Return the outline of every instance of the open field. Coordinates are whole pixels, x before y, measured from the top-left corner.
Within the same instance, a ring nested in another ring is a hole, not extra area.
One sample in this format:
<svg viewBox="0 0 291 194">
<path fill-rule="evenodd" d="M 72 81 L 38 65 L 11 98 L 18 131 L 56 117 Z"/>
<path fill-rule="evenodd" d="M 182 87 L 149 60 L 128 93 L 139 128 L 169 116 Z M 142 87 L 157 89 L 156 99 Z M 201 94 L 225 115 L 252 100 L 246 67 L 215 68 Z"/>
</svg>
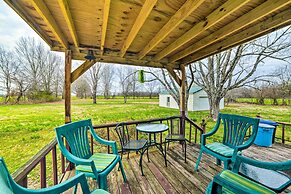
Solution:
<svg viewBox="0 0 291 194">
<path fill-rule="evenodd" d="M 0 151 L 0 156 L 4 157 L 7 164 L 11 172 L 14 171 L 26 162 L 44 146 L 55 136 L 53 128 L 64 123 L 64 106 L 63 102 L 57 102 L 55 103 L 16 105 L 4 105 L 0 106 L 0 140 L 1 144 Z M 99 99 L 96 105 L 92 105 L 90 99 L 86 100 L 80 100 L 74 99 L 72 102 L 72 121 L 89 118 L 92 118 L 94 124 L 110 123 L 114 122 L 134 120 L 139 120 L 177 115 L 179 114 L 179 110 L 158 107 L 158 99 L 129 99 L 127 104 L 123 104 L 123 99 L 118 98 L 109 100 Z M 291 108 L 282 106 L 262 106 L 246 104 L 230 104 L 221 112 L 251 116 L 254 117 L 259 111 L 265 119 L 278 121 L 291 122 Z M 207 111 L 200 111 L 198 112 L 190 112 L 189 117 L 196 120 L 199 124 L 202 119 L 206 117 L 208 113 Z M 214 121 L 209 121 L 207 125 L 207 132 L 213 127 Z"/>
</svg>

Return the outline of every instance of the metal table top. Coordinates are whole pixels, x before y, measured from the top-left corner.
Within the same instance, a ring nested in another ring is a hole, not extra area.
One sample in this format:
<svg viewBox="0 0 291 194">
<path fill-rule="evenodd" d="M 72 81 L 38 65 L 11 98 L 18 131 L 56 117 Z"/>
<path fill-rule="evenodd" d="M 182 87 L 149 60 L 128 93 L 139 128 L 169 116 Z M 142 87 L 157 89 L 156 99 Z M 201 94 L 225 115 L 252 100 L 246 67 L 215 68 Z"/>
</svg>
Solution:
<svg viewBox="0 0 291 194">
<path fill-rule="evenodd" d="M 143 123 L 145 124 L 140 124 L 136 126 L 137 131 L 141 132 L 150 133 L 157 133 L 166 131 L 170 128 L 168 126 L 164 124 L 154 123 Z"/>
</svg>

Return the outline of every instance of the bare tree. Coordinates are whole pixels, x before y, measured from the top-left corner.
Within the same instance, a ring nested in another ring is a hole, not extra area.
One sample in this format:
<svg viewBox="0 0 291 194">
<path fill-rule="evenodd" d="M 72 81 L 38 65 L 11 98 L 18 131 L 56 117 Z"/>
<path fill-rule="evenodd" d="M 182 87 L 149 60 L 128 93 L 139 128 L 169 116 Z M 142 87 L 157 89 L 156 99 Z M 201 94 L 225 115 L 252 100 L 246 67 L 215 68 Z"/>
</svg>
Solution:
<svg viewBox="0 0 291 194">
<path fill-rule="evenodd" d="M 82 99 L 83 98 L 87 98 L 87 96 L 90 96 L 90 86 L 86 79 L 83 77 L 80 78 L 74 82 L 72 87 L 73 91 L 76 95 L 77 97 Z"/>
<path fill-rule="evenodd" d="M 282 67 L 280 67 L 278 68 L 275 73 L 278 74 L 279 82 L 279 88 L 281 95 L 282 99 L 282 103 L 283 105 L 287 105 L 286 98 L 289 97 L 290 99 L 291 95 L 291 67 L 290 65 L 286 65 Z"/>
<path fill-rule="evenodd" d="M 6 91 L 5 98 L 5 102 L 6 104 L 9 100 L 11 94 L 13 77 L 15 73 L 18 69 L 18 65 L 17 64 L 13 58 L 13 53 L 5 50 L 4 48 L 0 46 L 0 88 L 1 88 Z"/>
<path fill-rule="evenodd" d="M 114 72 L 115 74 L 113 67 L 109 65 L 105 64 L 107 65 L 104 65 L 102 73 L 103 92 L 104 97 L 105 99 L 109 99 L 110 94 L 112 85 L 113 78 L 114 76 Z"/>
<path fill-rule="evenodd" d="M 149 94 L 149 98 L 151 99 L 154 93 L 156 93 L 159 89 L 159 85 L 157 81 L 150 81 L 152 82 L 147 82 L 145 85 L 145 89 L 147 90 Z"/>
<path fill-rule="evenodd" d="M 24 96 L 26 91 L 27 91 L 30 86 L 30 82 L 28 81 L 26 75 L 22 72 L 24 71 L 21 70 L 17 71 L 13 77 L 14 83 L 16 88 L 15 89 L 17 94 L 16 103 L 19 103 L 21 98 L 22 97 Z"/>
<path fill-rule="evenodd" d="M 36 42 L 35 38 L 27 37 L 22 37 L 17 43 L 17 45 L 15 49 L 18 57 L 19 62 L 24 68 L 23 67 L 24 72 L 27 76 L 27 77 L 30 81 L 32 90 L 35 91 L 39 90 L 41 73 L 43 66 L 45 62 L 45 56 L 44 49 L 45 51 L 44 45 L 39 42 Z"/>
<path fill-rule="evenodd" d="M 290 28 L 275 33 L 256 40 L 250 43 L 242 45 L 224 52 L 214 55 L 203 60 L 190 65 L 190 74 L 193 79 L 195 84 L 202 87 L 208 95 L 210 107 L 210 115 L 213 119 L 217 118 L 219 111 L 219 103 L 229 90 L 249 85 L 260 80 L 262 80 L 271 75 L 256 75 L 254 74 L 258 66 L 264 63 L 264 60 L 269 59 L 285 60 L 290 57 L 282 54 L 286 49 L 290 47 L 291 43 L 290 41 L 286 41 L 286 37 L 290 34 Z"/>
<path fill-rule="evenodd" d="M 93 102 L 93 104 L 96 104 L 97 94 L 97 90 L 98 84 L 100 80 L 102 71 L 102 66 L 100 62 L 98 62 L 92 66 L 89 70 L 89 76 L 88 81 L 90 85 L 91 89 L 92 96 Z"/>
<path fill-rule="evenodd" d="M 121 89 L 121 93 L 124 99 L 124 103 L 128 102 L 127 101 L 127 98 L 132 89 L 133 85 L 133 80 L 135 79 L 134 77 L 135 73 L 133 69 L 130 67 L 122 66 L 118 68 L 118 72 L 117 73 L 119 80 L 119 84 Z"/>
</svg>

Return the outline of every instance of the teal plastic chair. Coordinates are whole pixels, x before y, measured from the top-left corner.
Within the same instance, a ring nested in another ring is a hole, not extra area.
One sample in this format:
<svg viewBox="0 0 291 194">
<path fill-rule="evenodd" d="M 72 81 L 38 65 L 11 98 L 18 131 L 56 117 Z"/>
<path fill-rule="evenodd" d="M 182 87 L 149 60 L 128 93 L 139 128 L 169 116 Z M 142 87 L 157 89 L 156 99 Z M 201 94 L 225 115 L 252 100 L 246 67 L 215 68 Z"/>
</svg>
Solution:
<svg viewBox="0 0 291 194">
<path fill-rule="evenodd" d="M 220 165 L 222 160 L 224 163 L 224 169 L 229 169 L 232 157 L 234 157 L 243 150 L 246 149 L 252 145 L 254 141 L 257 134 L 258 129 L 259 119 L 255 118 L 251 118 L 237 115 L 225 114 L 220 113 L 217 120 L 216 124 L 213 130 L 206 134 L 202 134 L 201 139 L 201 146 L 199 155 L 196 164 L 195 171 L 197 171 L 203 152 L 204 152 L 213 156 L 217 158 L 217 164 Z M 214 142 L 216 143 L 206 144 L 206 140 L 217 132 L 221 124 L 223 124 L 223 138 L 222 143 Z M 250 136 L 246 139 L 246 134 L 249 128 L 252 128 Z"/>
<path fill-rule="evenodd" d="M 0 157 L 0 193 L 7 194 L 57 194 L 62 193 L 73 187 L 77 186 L 79 183 L 80 187 L 81 185 L 82 193 L 86 194 L 90 193 L 85 174 L 81 173 L 74 177 L 64 182 L 54 186 L 47 188 L 40 189 L 34 190 L 25 188 L 17 184 L 13 179 L 10 174 L 2 157 Z M 103 190 L 99 189 L 96 190 L 92 192 L 91 193 L 91 194 L 109 194 L 109 193 Z"/>
<path fill-rule="evenodd" d="M 121 170 L 124 181 L 126 182 L 126 177 L 120 156 L 119 157 L 117 146 L 115 141 L 108 141 L 101 138 L 96 134 L 93 128 L 92 124 L 91 119 L 87 119 L 89 120 L 85 120 L 69 123 L 55 129 L 59 146 L 61 151 L 68 160 L 76 165 L 76 174 L 81 173 L 79 172 L 85 173 L 86 176 L 97 180 L 100 189 L 108 190 L 107 181 L 107 176 L 118 163 Z M 98 153 L 93 154 L 90 150 L 89 140 L 88 135 L 89 130 L 94 139 L 98 142 L 105 145 L 111 146 L 113 154 Z M 65 140 L 68 142 L 71 152 L 67 149 L 64 142 Z"/>
<path fill-rule="evenodd" d="M 246 193 L 251 194 L 260 193 L 269 194 L 280 193 L 282 192 L 291 185 L 291 180 L 289 176 L 281 171 L 286 171 L 291 170 L 291 160 L 286 161 L 282 162 L 266 162 L 255 160 L 243 156 L 237 155 L 232 171 L 226 170 L 215 176 L 212 182 L 208 185 L 206 193 L 208 194 L 213 193 Z M 250 172 L 246 174 L 245 173 L 244 165 L 249 165 L 248 169 Z M 248 174 L 252 176 L 245 176 Z"/>
</svg>

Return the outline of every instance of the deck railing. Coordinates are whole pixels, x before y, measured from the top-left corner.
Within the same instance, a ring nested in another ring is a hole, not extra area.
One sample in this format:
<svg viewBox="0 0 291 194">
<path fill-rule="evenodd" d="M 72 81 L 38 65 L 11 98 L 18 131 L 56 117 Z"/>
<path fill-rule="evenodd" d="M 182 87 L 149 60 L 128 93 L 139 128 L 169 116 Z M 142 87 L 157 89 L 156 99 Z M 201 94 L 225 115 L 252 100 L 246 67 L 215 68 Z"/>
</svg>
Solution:
<svg viewBox="0 0 291 194">
<path fill-rule="evenodd" d="M 280 143 L 285 144 L 288 142 L 289 143 L 291 143 L 291 123 L 283 122 L 276 122 L 280 125 L 278 126 L 277 127 L 275 138 L 277 141 L 278 139 Z M 281 133 L 280 135 L 280 131 L 277 129 L 281 129 Z"/>
<path fill-rule="evenodd" d="M 57 142 L 55 138 L 51 142 L 44 147 L 24 165 L 16 171 L 13 175 L 14 180 L 19 184 L 25 187 L 31 186 L 28 183 L 28 176 L 33 170 L 37 170 L 36 167 L 40 164 L 40 180 L 35 180 L 40 187 L 43 188 L 47 187 L 47 182 L 52 180 L 54 185 L 61 183 L 66 173 L 71 167 L 70 163 L 66 161 L 64 157 L 61 153 L 57 148 Z M 185 120 L 185 133 L 187 141 L 191 143 L 196 143 L 200 141 L 200 136 L 204 133 L 204 129 L 198 125 L 190 119 L 186 117 Z M 136 139 L 143 135 L 138 133 L 135 129 L 136 125 L 143 123 L 151 123 L 156 122 L 168 124 L 170 129 L 174 119 L 181 119 L 181 116 L 173 116 L 171 117 L 161 118 L 145 120 L 124 122 L 126 124 L 132 129 L 132 133 L 134 133 Z M 95 124 L 94 128 L 99 135 L 104 138 L 108 140 L 117 140 L 114 129 L 118 123 L 110 123 L 112 124 L 96 125 Z M 96 149 L 97 144 L 94 143 L 92 136 L 90 143 L 92 153 L 94 153 L 94 149 Z M 164 133 L 160 133 L 160 142 L 163 142 L 163 137 Z M 49 175 L 48 172 L 50 167 L 52 167 L 51 173 Z M 110 153 L 109 147 L 107 147 L 107 152 Z M 99 145 L 98 143 L 98 150 L 102 149 Z M 51 153 L 51 158 L 49 156 Z M 46 165 L 49 163 L 51 165 Z"/>
</svg>

